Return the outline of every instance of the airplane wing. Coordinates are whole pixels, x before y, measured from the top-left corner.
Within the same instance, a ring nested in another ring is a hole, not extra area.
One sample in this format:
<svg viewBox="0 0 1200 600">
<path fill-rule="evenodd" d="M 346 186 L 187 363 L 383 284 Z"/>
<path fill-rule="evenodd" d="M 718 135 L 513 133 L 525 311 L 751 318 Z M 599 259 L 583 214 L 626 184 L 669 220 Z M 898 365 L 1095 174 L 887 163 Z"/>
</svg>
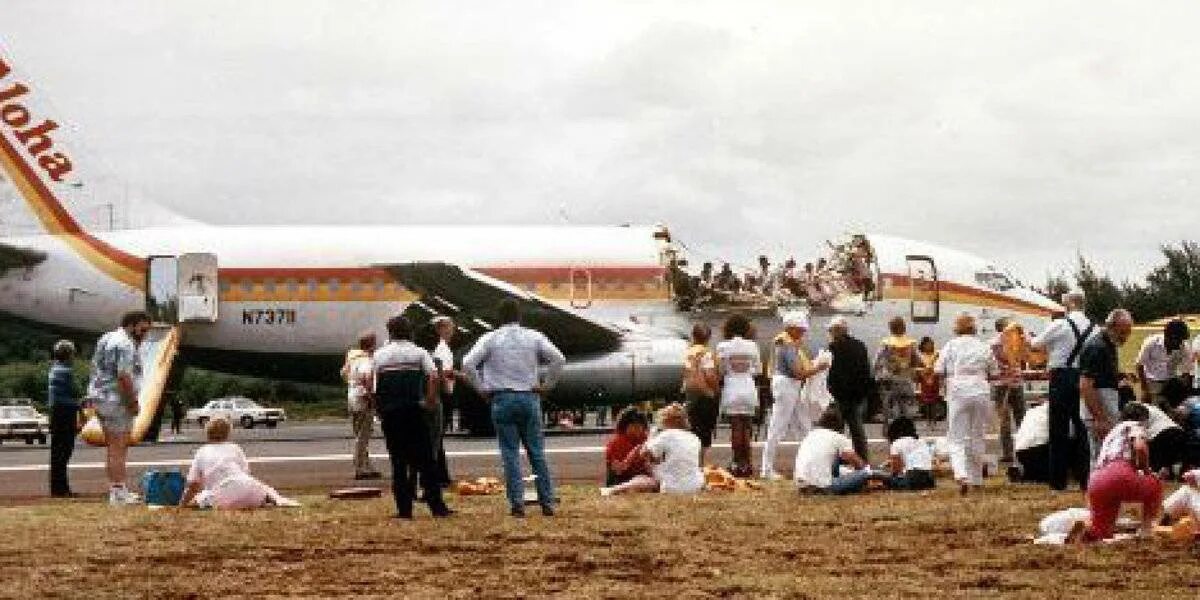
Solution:
<svg viewBox="0 0 1200 600">
<path fill-rule="evenodd" d="M 566 355 L 616 350 L 620 344 L 621 332 L 614 326 L 576 314 L 559 307 L 528 291 L 470 269 L 447 263 L 418 262 L 380 266 L 406 287 L 422 296 L 410 309 L 426 321 L 437 314 L 455 317 L 456 324 L 472 337 L 497 327 L 496 309 L 503 299 L 514 299 L 521 305 L 523 324 L 542 332 Z"/>
<path fill-rule="evenodd" d="M 46 254 L 40 251 L 31 249 L 14 246 L 8 244 L 0 243 L 0 276 L 8 271 L 14 269 L 21 269 L 34 267 L 46 260 Z"/>
</svg>

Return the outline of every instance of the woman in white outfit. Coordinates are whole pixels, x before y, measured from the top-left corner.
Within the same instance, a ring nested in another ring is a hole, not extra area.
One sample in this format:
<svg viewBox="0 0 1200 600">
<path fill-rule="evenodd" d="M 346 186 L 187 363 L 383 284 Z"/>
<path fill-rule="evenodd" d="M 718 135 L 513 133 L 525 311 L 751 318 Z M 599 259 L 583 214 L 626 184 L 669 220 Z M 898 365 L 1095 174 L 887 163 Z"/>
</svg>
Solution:
<svg viewBox="0 0 1200 600">
<path fill-rule="evenodd" d="M 991 403 L 989 378 L 997 369 L 996 359 L 989 346 L 976 337 L 978 333 L 975 318 L 963 313 L 954 321 L 956 337 L 948 342 L 942 350 L 933 370 L 946 380 L 946 398 L 948 410 L 948 428 L 947 439 L 950 445 L 950 459 L 955 480 L 959 483 L 961 493 L 966 494 L 970 487 L 983 485 L 983 461 L 986 448 L 984 434 L 994 410 Z"/>
<path fill-rule="evenodd" d="M 770 417 L 762 458 L 761 475 L 762 479 L 779 480 L 783 478 L 775 470 L 774 465 L 779 441 L 791 430 L 796 430 L 798 440 L 803 440 L 812 427 L 811 411 L 801 409 L 800 400 L 802 387 L 809 378 L 827 369 L 828 363 L 816 365 L 809 359 L 805 336 L 809 326 L 807 315 L 801 312 L 794 312 L 783 316 L 784 331 L 775 338 L 773 351 L 771 391 L 774 402 Z"/>
<path fill-rule="evenodd" d="M 753 327 L 745 315 L 735 314 L 729 317 L 723 327 L 724 340 L 716 347 L 722 384 L 720 406 L 721 413 L 729 418 L 731 425 L 731 442 L 733 461 L 730 471 L 735 477 L 752 477 L 754 473 L 750 455 L 752 421 L 759 407 L 758 390 L 754 380 L 762 369 L 758 345 L 754 342 Z"/>
<path fill-rule="evenodd" d="M 233 510 L 258 508 L 265 506 L 300 506 L 296 502 L 281 495 L 273 488 L 259 481 L 250 475 L 248 463 L 242 450 L 237 444 L 227 441 L 232 427 L 227 419 L 218 416 L 206 424 L 206 436 L 209 442 L 197 450 L 187 477 L 187 486 L 179 506 L 194 505 L 201 508 L 212 508 Z"/>
</svg>

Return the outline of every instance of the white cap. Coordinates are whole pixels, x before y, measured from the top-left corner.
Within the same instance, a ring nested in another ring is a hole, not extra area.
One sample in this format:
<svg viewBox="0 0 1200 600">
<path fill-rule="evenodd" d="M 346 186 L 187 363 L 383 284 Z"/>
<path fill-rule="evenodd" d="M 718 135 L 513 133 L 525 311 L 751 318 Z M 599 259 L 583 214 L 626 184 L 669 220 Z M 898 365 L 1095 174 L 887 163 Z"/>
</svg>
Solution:
<svg viewBox="0 0 1200 600">
<path fill-rule="evenodd" d="M 793 311 L 784 314 L 782 320 L 785 328 L 792 327 L 804 329 L 809 329 L 809 321 L 807 313 L 800 311 Z"/>
<path fill-rule="evenodd" d="M 452 318 L 448 316 L 444 315 L 438 315 L 431 319 L 431 325 L 437 325 L 443 322 L 452 322 Z"/>
<path fill-rule="evenodd" d="M 831 330 L 835 328 L 841 328 L 848 329 L 848 322 L 844 316 L 839 315 L 832 318 L 827 325 L 827 329 Z"/>
</svg>

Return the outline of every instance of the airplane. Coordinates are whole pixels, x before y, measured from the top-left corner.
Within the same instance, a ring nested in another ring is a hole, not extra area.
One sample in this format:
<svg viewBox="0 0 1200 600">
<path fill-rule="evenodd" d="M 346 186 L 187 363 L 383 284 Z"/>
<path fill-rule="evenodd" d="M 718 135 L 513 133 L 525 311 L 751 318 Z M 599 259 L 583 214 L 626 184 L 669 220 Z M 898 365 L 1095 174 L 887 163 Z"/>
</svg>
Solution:
<svg viewBox="0 0 1200 600">
<path fill-rule="evenodd" d="M 104 231 L 84 226 L 69 198 L 86 180 L 56 116 L 39 109 L 38 91 L 0 55 L 0 186 L 21 199 L 40 231 L 0 239 L 0 312 L 23 321 L 80 336 L 94 336 L 113 328 L 123 311 L 146 308 L 158 325 L 143 344 L 145 371 L 134 443 L 155 429 L 162 397 L 185 366 L 303 382 L 335 383 L 347 346 L 363 331 L 381 332 L 388 317 L 404 313 L 420 324 L 439 314 L 455 317 L 463 347 L 496 324 L 495 308 L 503 297 L 519 301 L 527 324 L 542 331 L 568 356 L 568 365 L 547 403 L 552 406 L 602 406 L 677 396 L 687 333 L 695 321 L 718 322 L 733 310 L 752 313 L 763 348 L 780 328 L 783 311 L 801 309 L 813 314 L 813 345 L 823 344 L 825 318 L 846 314 L 858 336 L 871 343 L 884 336 L 886 321 L 899 314 L 913 322 L 912 334 L 949 340 L 954 315 L 965 310 L 986 320 L 1011 316 L 1036 332 L 1063 308 L 1019 283 L 984 259 L 929 243 L 862 234 L 835 248 L 830 264 L 853 263 L 857 272 L 838 279 L 822 300 L 760 296 L 750 303 L 715 293 L 703 298 L 686 272 L 687 258 L 666 227 L 498 226 L 159 226 Z"/>
</svg>

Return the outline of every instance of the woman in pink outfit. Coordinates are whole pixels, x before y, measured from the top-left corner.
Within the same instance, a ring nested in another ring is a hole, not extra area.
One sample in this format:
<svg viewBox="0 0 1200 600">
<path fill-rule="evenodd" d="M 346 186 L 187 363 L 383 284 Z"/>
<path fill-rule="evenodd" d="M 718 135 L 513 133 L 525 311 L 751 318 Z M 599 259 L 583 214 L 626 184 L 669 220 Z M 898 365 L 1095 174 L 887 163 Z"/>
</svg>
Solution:
<svg viewBox="0 0 1200 600">
<path fill-rule="evenodd" d="M 227 419 L 218 417 L 208 422 L 205 429 L 208 443 L 197 450 L 187 478 L 187 486 L 179 506 L 194 505 L 201 508 L 213 508 L 231 510 L 257 508 L 267 506 L 299 506 L 296 502 L 282 496 L 274 489 L 251 476 L 245 455 L 238 445 L 228 441 L 231 425 Z"/>
</svg>

